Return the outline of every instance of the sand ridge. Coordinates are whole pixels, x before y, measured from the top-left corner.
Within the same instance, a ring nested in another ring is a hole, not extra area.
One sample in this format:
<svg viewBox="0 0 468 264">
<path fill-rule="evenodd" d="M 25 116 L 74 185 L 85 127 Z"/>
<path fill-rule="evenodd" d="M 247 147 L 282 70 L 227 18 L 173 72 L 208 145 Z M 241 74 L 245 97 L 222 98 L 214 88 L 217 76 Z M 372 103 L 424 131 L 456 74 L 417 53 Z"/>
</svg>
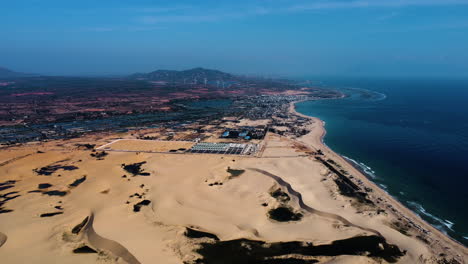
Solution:
<svg viewBox="0 0 468 264">
<path fill-rule="evenodd" d="M 7 241 L 7 237 L 4 233 L 0 232 L 0 247 Z"/>
<path fill-rule="evenodd" d="M 97 234 L 93 227 L 94 215 L 91 211 L 91 214 L 87 217 L 88 219 L 86 224 L 83 228 L 83 232 L 85 233 L 86 239 L 89 243 L 91 245 L 96 248 L 100 250 L 105 250 L 111 252 L 113 255 L 123 259 L 126 263 L 133 264 L 140 264 L 140 262 L 124 247 L 120 244 L 112 240 L 103 237 Z"/>
<path fill-rule="evenodd" d="M 75 145 L 90 143 L 101 146 L 120 138 L 132 139 L 130 135 L 104 135 L 37 143 L 3 149 L 0 153 L 0 161 L 10 161 L 0 166 L 0 182 L 5 182 L 8 189 L 0 191 L 1 196 L 14 191 L 17 197 L 4 201 L 2 207 L 12 211 L 0 214 L 0 258 L 7 263 L 25 263 L 31 259 L 23 253 L 25 248 L 42 263 L 155 263 L 194 263 L 203 256 L 198 251 L 204 242 L 213 245 L 244 239 L 256 243 L 270 243 L 281 248 L 286 243 L 297 241 L 304 244 L 327 247 L 337 241 L 376 236 L 406 252 L 397 258 L 399 263 L 436 263 L 439 252 L 415 237 L 403 234 L 390 225 L 395 219 L 390 209 L 378 214 L 378 209 L 357 203 L 354 199 L 341 195 L 334 181 L 335 175 L 314 157 L 319 148 L 357 177 L 357 173 L 322 146 L 321 138 L 325 131 L 317 119 L 308 124 L 311 133 L 299 138 L 291 138 L 268 133 L 263 146 L 265 152 L 257 156 L 235 156 L 211 154 L 177 154 L 134 152 L 110 152 L 101 158 L 96 158 L 93 151 Z M 313 259 L 325 263 L 386 263 L 382 258 L 362 255 L 329 255 L 307 256 L 288 252 L 287 256 L 300 260 Z M 282 222 L 271 218 L 271 211 L 281 207 L 289 208 L 296 219 Z M 190 238 L 186 235 L 188 227 L 217 237 L 220 241 L 207 237 Z M 126 170 L 124 165 L 138 164 L 140 171 Z M 80 223 L 84 223 L 77 234 L 73 232 Z M 250 119 L 249 125 L 257 125 Z M 75 253 L 87 250 L 91 253 Z"/>
<path fill-rule="evenodd" d="M 357 225 L 352 223 L 346 219 L 339 215 L 320 211 L 309 206 L 305 204 L 300 193 L 294 190 L 290 184 L 286 182 L 280 177 L 263 170 L 255 168 L 248 168 L 251 170 L 261 173 L 274 179 L 281 186 L 286 188 L 290 194 L 294 195 L 298 199 L 299 205 L 302 209 L 310 213 L 320 215 L 318 216 L 327 217 L 339 221 L 346 225 L 355 227 L 375 234 L 384 237 L 376 230 L 375 230 Z"/>
</svg>

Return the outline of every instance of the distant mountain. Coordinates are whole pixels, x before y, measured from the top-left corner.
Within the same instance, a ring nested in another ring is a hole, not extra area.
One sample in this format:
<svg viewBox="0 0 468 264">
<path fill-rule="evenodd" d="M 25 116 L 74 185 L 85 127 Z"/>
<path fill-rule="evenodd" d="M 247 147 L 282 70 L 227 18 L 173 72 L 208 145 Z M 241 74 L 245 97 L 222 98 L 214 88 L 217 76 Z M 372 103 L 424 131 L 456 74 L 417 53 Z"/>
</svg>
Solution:
<svg viewBox="0 0 468 264">
<path fill-rule="evenodd" d="M 172 70 L 159 70 L 148 73 L 138 73 L 128 76 L 133 79 L 142 79 L 154 81 L 179 82 L 188 82 L 186 83 L 198 82 L 211 81 L 232 81 L 242 78 L 231 74 L 222 72 L 218 70 L 207 69 L 201 68 L 194 68 L 187 70 L 180 71 Z"/>
<path fill-rule="evenodd" d="M 6 78 L 21 77 L 30 76 L 30 74 L 21 73 L 17 72 L 15 72 L 6 68 L 0 67 L 0 78 Z"/>
</svg>

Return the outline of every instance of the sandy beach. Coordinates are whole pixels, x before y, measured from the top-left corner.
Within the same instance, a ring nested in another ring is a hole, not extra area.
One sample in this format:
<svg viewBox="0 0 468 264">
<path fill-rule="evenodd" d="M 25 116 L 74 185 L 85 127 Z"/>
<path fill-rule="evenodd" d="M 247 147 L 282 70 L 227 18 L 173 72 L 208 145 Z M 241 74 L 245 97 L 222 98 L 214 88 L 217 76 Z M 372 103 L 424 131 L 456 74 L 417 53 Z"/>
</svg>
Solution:
<svg viewBox="0 0 468 264">
<path fill-rule="evenodd" d="M 97 134 L 73 139 L 31 143 L 3 148 L 0 152 L 0 260 L 5 263 L 155 263 L 215 263 L 440 263 L 444 260 L 457 261 L 444 263 L 465 263 L 467 255 L 466 248 L 437 231 L 376 186 L 337 154 L 328 149 L 322 142 L 325 130 L 322 122 L 316 118 L 302 117 L 310 121 L 304 124 L 310 132 L 301 137 L 282 136 L 269 132 L 261 143 L 262 149 L 257 156 L 179 153 L 173 154 L 160 152 L 175 148 L 190 147 L 189 143 L 137 141 L 133 134 Z M 356 197 L 343 195 L 339 187 L 343 183 L 334 170 L 344 170 L 360 191 Z M 126 139 L 107 152 L 96 150 L 122 138 Z M 290 105 L 290 118 L 294 119 L 299 116 Z M 242 120 L 245 124 L 258 125 L 254 120 Z"/>
</svg>

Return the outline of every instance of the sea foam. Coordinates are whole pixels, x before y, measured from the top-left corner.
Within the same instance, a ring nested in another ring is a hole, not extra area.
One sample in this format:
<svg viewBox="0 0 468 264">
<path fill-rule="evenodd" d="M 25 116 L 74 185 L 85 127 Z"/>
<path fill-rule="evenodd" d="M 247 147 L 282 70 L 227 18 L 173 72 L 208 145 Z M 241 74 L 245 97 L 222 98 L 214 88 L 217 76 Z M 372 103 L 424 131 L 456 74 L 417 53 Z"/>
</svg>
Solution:
<svg viewBox="0 0 468 264">
<path fill-rule="evenodd" d="M 386 99 L 387 97 L 387 95 L 386 94 L 374 91 L 362 88 L 350 87 L 345 87 L 345 89 L 353 90 L 361 92 L 365 92 L 372 95 L 371 98 L 366 98 L 366 100 L 373 101 L 381 101 Z"/>
<path fill-rule="evenodd" d="M 426 211 L 424 207 L 416 202 L 410 201 L 407 203 L 417 210 L 417 212 L 418 212 L 428 217 L 441 224 L 442 225 L 433 225 L 445 233 L 444 226 L 449 229 L 449 230 L 454 231 L 452 227 L 453 227 L 454 223 L 448 220 L 445 220 L 433 215 Z"/>
<path fill-rule="evenodd" d="M 373 179 L 377 178 L 377 177 L 374 170 L 372 170 L 372 168 L 361 162 L 359 162 L 355 160 L 350 158 L 343 155 L 342 155 L 345 159 L 351 162 L 357 166 Z"/>
</svg>

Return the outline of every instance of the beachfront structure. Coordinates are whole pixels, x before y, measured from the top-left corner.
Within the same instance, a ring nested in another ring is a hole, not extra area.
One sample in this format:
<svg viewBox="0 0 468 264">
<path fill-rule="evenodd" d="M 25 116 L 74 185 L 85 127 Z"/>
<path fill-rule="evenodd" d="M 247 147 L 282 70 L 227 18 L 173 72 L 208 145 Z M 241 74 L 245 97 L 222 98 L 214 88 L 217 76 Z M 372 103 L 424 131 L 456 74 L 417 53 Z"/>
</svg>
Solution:
<svg viewBox="0 0 468 264">
<path fill-rule="evenodd" d="M 260 130 L 253 128 L 247 127 L 242 130 L 238 131 L 234 130 L 227 130 L 222 133 L 220 137 L 223 138 L 239 138 L 248 140 L 253 139 L 263 139 L 265 135 L 267 129 Z"/>
<path fill-rule="evenodd" d="M 220 154 L 243 155 L 250 155 L 256 153 L 258 146 L 257 144 L 249 144 L 227 143 L 218 143 L 202 142 L 196 144 L 189 150 L 186 152 L 193 153 L 197 153 Z"/>
</svg>

